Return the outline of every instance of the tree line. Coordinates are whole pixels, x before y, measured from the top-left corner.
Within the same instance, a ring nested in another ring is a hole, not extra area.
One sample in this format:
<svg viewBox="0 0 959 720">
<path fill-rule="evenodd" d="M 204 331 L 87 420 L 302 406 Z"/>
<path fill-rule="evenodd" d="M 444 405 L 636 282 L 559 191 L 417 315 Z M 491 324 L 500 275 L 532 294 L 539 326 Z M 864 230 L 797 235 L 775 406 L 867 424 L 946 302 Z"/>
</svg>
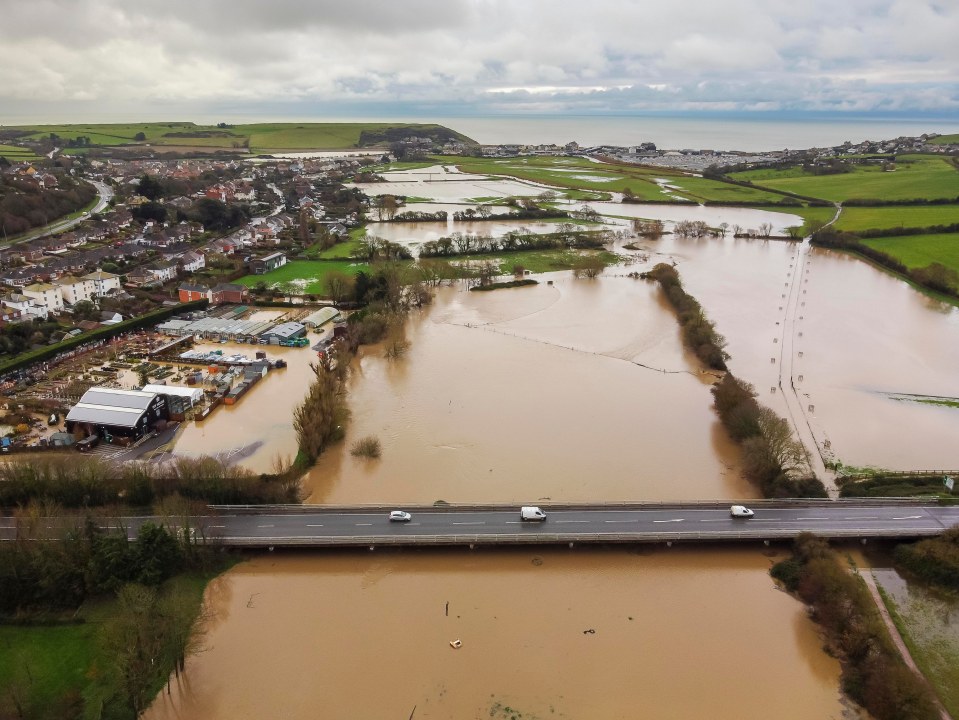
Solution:
<svg viewBox="0 0 959 720">
<path fill-rule="evenodd" d="M 828 497 L 825 488 L 820 480 L 811 475 L 804 447 L 794 437 L 787 421 L 757 401 L 754 388 L 728 371 L 723 378 L 712 387 L 715 408 L 722 424 L 730 436 L 742 449 L 743 475 L 759 487 L 766 498 Z"/>
<path fill-rule="evenodd" d="M 557 232 L 540 234 L 533 233 L 528 227 L 508 232 L 500 237 L 470 233 L 455 233 L 445 237 L 423 243 L 420 247 L 419 256 L 423 258 L 452 257 L 458 255 L 474 255 L 501 252 L 505 253 L 521 251 L 566 248 L 597 249 L 611 241 L 614 237 L 613 231 L 577 230 L 575 225 L 567 222 L 558 226 Z"/>
<path fill-rule="evenodd" d="M 842 685 L 846 693 L 878 720 L 934 720 L 940 717 L 932 692 L 905 664 L 891 640 L 869 592 L 860 578 L 851 572 L 835 551 L 823 540 L 805 532 L 795 542 L 793 556 L 774 565 L 770 574 L 811 608 L 812 617 L 826 632 L 830 649 L 840 658 L 842 665 Z"/>
<path fill-rule="evenodd" d="M 212 504 L 264 504 L 298 502 L 298 479 L 284 474 L 257 474 L 239 467 L 228 465 L 214 458 L 179 458 L 163 464 L 128 463 L 124 464 L 109 463 L 97 458 L 57 455 L 53 456 L 34 456 L 24 460 L 14 460 L 0 465 L 0 508 L 25 506 L 32 502 L 45 502 L 68 508 L 91 508 L 111 506 L 147 507 L 166 498 L 180 497 Z"/>
<path fill-rule="evenodd" d="M 664 291 L 668 300 L 677 312 L 684 342 L 689 349 L 708 367 L 715 370 L 726 370 L 726 361 L 729 356 L 724 349 L 726 343 L 725 338 L 717 332 L 713 323 L 707 318 L 703 309 L 696 299 L 686 293 L 675 268 L 665 263 L 660 263 L 641 277 L 657 281 Z"/>
</svg>

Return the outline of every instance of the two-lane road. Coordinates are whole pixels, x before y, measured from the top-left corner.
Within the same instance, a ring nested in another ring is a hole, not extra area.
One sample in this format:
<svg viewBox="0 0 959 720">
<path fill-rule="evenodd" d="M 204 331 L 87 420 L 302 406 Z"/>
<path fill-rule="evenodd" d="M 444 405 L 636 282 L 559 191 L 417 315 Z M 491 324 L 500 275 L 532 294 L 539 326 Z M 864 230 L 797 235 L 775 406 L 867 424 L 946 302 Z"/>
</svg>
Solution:
<svg viewBox="0 0 959 720">
<path fill-rule="evenodd" d="M 387 518 L 390 508 L 332 509 L 296 507 L 277 509 L 224 509 L 191 521 L 199 536 L 233 547 L 305 546 L 438 545 L 651 542 L 676 541 L 697 542 L 789 539 L 805 531 L 827 538 L 912 537 L 935 535 L 959 523 L 959 507 L 906 503 L 899 505 L 842 501 L 817 504 L 766 503 L 754 505 L 756 516 L 750 519 L 731 518 L 728 508 L 709 504 L 618 508 L 596 507 L 544 508 L 549 516 L 542 522 L 521 520 L 518 508 L 403 508 L 413 513 L 410 522 L 392 522 Z M 125 527 L 133 537 L 141 523 L 158 518 L 133 517 L 103 522 L 105 527 Z M 16 522 L 11 518 L 0 518 L 0 541 L 16 537 Z"/>
</svg>

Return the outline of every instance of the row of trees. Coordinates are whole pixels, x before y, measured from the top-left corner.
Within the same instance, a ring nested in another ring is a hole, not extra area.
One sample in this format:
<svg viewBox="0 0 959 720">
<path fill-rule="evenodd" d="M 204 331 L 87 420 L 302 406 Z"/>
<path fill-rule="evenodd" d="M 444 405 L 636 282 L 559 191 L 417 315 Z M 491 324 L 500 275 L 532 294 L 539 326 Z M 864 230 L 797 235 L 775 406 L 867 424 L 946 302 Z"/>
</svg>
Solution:
<svg viewBox="0 0 959 720">
<path fill-rule="evenodd" d="M 510 231 L 500 237 L 470 233 L 454 233 L 449 236 L 421 244 L 419 254 L 421 258 L 451 257 L 458 255 L 470 255 L 503 252 L 564 248 L 582 248 L 595 249 L 601 247 L 614 239 L 614 231 L 581 230 L 571 223 L 563 223 L 558 226 L 556 233 L 535 234 L 528 228 L 522 227 L 514 231 Z"/>
<path fill-rule="evenodd" d="M 742 450 L 743 472 L 746 478 L 757 485 L 766 497 L 776 498 L 815 497 L 826 497 L 827 493 L 821 481 L 811 475 L 805 449 L 794 437 L 787 421 L 757 402 L 754 388 L 728 371 L 721 381 L 713 385 L 714 406 L 725 429 Z"/>
<path fill-rule="evenodd" d="M 726 343 L 725 338 L 716 331 L 713 323 L 709 321 L 698 301 L 683 289 L 678 273 L 674 267 L 664 263 L 660 263 L 642 277 L 656 280 L 663 289 L 667 298 L 677 312 L 685 344 L 707 366 L 716 370 L 725 370 L 728 356 L 724 349 Z"/>
<path fill-rule="evenodd" d="M 905 664 L 889 637 L 874 602 L 861 578 L 850 572 L 848 567 L 826 542 L 807 533 L 797 539 L 792 557 L 776 564 L 771 571 L 772 575 L 811 607 L 813 619 L 825 629 L 831 647 L 842 659 L 842 680 L 844 690 L 877 720 L 934 720 L 940 717 L 932 691 Z"/>
<path fill-rule="evenodd" d="M 214 458 L 179 458 L 163 464 L 151 465 L 140 463 L 121 464 L 109 463 L 99 459 L 58 456 L 33 456 L 28 459 L 11 461 L 0 465 L 0 507 L 24 506 L 34 501 L 51 503 L 68 508 L 87 508 L 119 505 L 146 507 L 162 499 L 176 496 L 214 504 L 262 504 L 298 501 L 298 481 L 285 475 L 256 474 L 242 468 L 228 465 Z"/>
</svg>

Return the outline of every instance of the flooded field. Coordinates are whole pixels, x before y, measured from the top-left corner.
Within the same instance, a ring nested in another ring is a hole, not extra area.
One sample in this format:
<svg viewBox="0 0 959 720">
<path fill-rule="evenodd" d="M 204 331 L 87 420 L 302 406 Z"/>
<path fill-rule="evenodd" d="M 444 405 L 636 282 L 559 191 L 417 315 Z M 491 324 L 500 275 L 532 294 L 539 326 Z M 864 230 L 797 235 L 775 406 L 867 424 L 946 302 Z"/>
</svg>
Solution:
<svg viewBox="0 0 959 720">
<path fill-rule="evenodd" d="M 954 717 L 959 710 L 959 598 L 955 594 L 933 589 L 916 582 L 907 582 L 894 569 L 874 567 L 871 572 L 898 616 L 913 658 L 933 684 L 942 701 Z"/>
<path fill-rule="evenodd" d="M 801 720 L 844 717 L 838 690 L 839 664 L 822 652 L 816 629 L 799 603 L 774 588 L 767 569 L 773 560 L 758 552 L 733 549 L 634 552 L 587 550 L 397 553 L 263 556 L 235 568 L 208 588 L 208 603 L 216 613 L 202 653 L 188 659 L 185 678 L 169 697 L 162 693 L 145 717 L 151 720 L 187 719 L 236 720 L 271 717 L 304 720 L 320 717 L 395 718 L 620 718 L 746 720 Z"/>
<path fill-rule="evenodd" d="M 358 358 L 348 394 L 352 417 L 346 442 L 327 450 L 305 481 L 313 503 L 562 500 L 648 500 L 754 497 L 756 492 L 738 477 L 737 452 L 722 431 L 710 406 L 709 377 L 682 348 L 675 319 L 652 284 L 623 277 L 577 280 L 561 272 L 552 284 L 496 293 L 470 293 L 462 286 L 441 289 L 433 306 L 408 323 L 409 353 L 399 361 L 389 361 L 374 347 Z M 349 455 L 351 441 L 373 434 L 382 442 L 383 459 L 373 461 Z"/>
<path fill-rule="evenodd" d="M 437 166 L 420 169 L 380 173 L 387 182 L 367 183 L 358 183 L 354 186 L 361 188 L 369 197 L 388 194 L 431 199 L 440 202 L 464 202 L 513 196 L 518 197 L 530 197 L 538 195 L 548 189 L 544 186 L 508 179 L 492 179 L 486 176 L 461 173 L 451 166 Z"/>
<path fill-rule="evenodd" d="M 959 409 L 894 398 L 908 394 L 959 397 L 959 378 L 951 358 L 959 357 L 959 310 L 926 297 L 903 282 L 847 255 L 812 248 L 806 261 L 801 261 L 799 243 L 749 240 L 697 240 L 666 236 L 661 240 L 640 243 L 657 259 L 676 262 L 685 286 L 702 304 L 728 342 L 731 370 L 757 387 L 761 401 L 787 416 L 782 390 L 778 388 L 780 368 L 789 358 L 783 357 L 784 331 L 791 334 L 792 376 L 802 402 L 803 416 L 796 421 L 810 423 L 820 444 L 828 441 L 830 454 L 848 465 L 902 469 L 951 469 L 959 467 L 959 456 L 953 439 L 959 434 Z M 788 296 L 794 279 L 798 314 L 793 325 L 787 325 Z M 783 387 L 789 390 L 790 373 L 785 373 Z"/>
</svg>

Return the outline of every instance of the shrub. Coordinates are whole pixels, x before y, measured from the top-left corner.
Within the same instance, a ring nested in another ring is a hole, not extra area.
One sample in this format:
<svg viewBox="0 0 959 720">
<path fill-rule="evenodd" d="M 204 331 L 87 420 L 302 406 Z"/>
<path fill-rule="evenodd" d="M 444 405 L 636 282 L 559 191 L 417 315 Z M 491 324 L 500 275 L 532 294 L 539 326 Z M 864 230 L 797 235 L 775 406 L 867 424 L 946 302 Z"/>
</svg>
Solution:
<svg viewBox="0 0 959 720">
<path fill-rule="evenodd" d="M 353 443 L 351 450 L 352 455 L 358 457 L 363 457 L 371 459 L 375 459 L 381 457 L 381 444 L 378 438 L 374 436 L 368 436 Z"/>
</svg>

